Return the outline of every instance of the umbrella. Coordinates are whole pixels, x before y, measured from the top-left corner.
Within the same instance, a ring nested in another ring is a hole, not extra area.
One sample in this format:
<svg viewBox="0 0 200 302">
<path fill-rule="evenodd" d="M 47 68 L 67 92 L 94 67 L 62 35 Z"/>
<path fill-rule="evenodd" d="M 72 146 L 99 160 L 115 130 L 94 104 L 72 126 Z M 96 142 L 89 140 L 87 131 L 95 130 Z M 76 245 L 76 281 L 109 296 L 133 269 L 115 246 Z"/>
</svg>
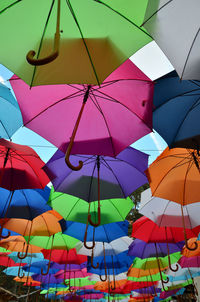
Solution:
<svg viewBox="0 0 200 302">
<path fill-rule="evenodd" d="M 70 168 L 78 170 L 82 167 L 81 163 L 77 168 L 69 162 L 69 154 L 81 154 L 115 156 L 135 141 L 145 135 L 151 132 L 152 126 L 152 106 L 153 82 L 145 75 L 128 59 L 106 79 L 101 86 L 71 85 L 47 86 L 35 87 L 30 90 L 28 86 L 21 80 L 15 77 L 11 81 L 12 86 L 18 101 L 22 113 L 24 125 L 42 136 L 51 142 L 63 151 L 67 149 L 66 156 L 66 161 Z M 118 123 L 119 119 L 123 123 Z"/>
<path fill-rule="evenodd" d="M 29 189 L 15 190 L 14 192 L 1 188 L 0 187 L 1 202 L 0 217 L 3 218 L 7 209 L 7 205 L 9 202 L 12 193 L 12 199 L 7 213 L 7 217 L 10 218 L 16 218 L 32 220 L 39 215 L 47 211 L 51 210 L 50 206 L 46 204 L 48 200 L 50 192 L 50 188 L 46 186 L 43 190 L 41 189 Z"/>
<path fill-rule="evenodd" d="M 20 111 L 19 106 L 10 89 L 6 86 L 1 83 L 0 84 L 0 98 L 1 102 L 0 123 L 0 137 L 3 138 L 7 139 L 11 139 L 12 135 L 21 127 L 23 123 L 22 120 L 22 116 Z"/>
<path fill-rule="evenodd" d="M 183 227 L 182 215 L 181 204 L 167 200 L 162 198 L 156 197 L 151 195 L 151 189 L 147 189 L 141 193 L 141 200 L 139 208 L 139 212 L 153 221 L 160 227 L 166 227 L 164 226 L 175 227 Z M 198 209 L 200 209 L 200 202 L 197 202 L 188 204 L 182 206 L 185 224 L 185 228 L 194 228 L 199 226 L 199 220 Z"/>
<path fill-rule="evenodd" d="M 200 79 L 199 74 L 199 19 L 198 12 L 200 8 L 199 2 L 195 0 L 192 4 L 186 0 L 182 0 L 170 1 L 160 0 L 156 2 L 153 0 L 149 0 L 143 25 L 145 27 L 168 58 L 179 74 L 180 78 L 187 79 Z M 192 18 L 188 18 L 188 16 L 192 16 Z"/>
<path fill-rule="evenodd" d="M 190 203 L 199 202 L 199 197 L 200 189 L 199 191 L 198 181 L 200 176 L 199 171 L 199 160 L 197 152 L 193 150 L 181 148 L 175 148 L 170 150 L 167 147 L 160 156 L 151 164 L 146 172 L 151 187 L 152 195 L 174 201 L 179 203 L 183 206 Z M 183 226 L 185 241 L 187 245 L 187 238 L 185 228 L 185 222 L 183 218 Z"/>
<path fill-rule="evenodd" d="M 162 136 L 170 147 L 179 147 L 199 149 L 200 143 L 200 131 L 198 122 L 199 108 L 199 98 L 200 94 L 199 81 L 189 80 L 180 81 L 179 77 L 177 76 L 176 72 L 172 72 L 157 80 L 156 81 L 154 92 L 154 101 L 153 124 L 154 129 Z M 171 127 L 169 127 L 169 115 L 170 117 L 170 121 Z"/>
<path fill-rule="evenodd" d="M 0 139 L 0 165 L 1 169 L 0 174 L 0 186 L 8 190 L 12 191 L 11 195 L 9 196 L 9 200 L 6 211 L 4 217 L 7 217 L 8 210 L 10 206 L 15 189 L 32 189 L 36 188 L 43 189 L 49 181 L 49 179 L 42 169 L 41 169 L 44 164 L 35 151 L 28 146 L 24 146 L 7 141 L 3 139 Z M 2 225 L 0 231 L 0 237 L 5 238 L 5 237 L 2 237 Z M 10 235 L 10 233 L 6 236 L 7 237 Z"/>
<path fill-rule="evenodd" d="M 105 224 L 95 227 L 95 233 L 94 231 L 94 227 L 90 225 L 88 225 L 87 236 L 87 240 L 89 241 L 93 241 L 93 235 L 94 237 L 94 241 L 110 242 L 120 237 L 126 236 L 128 233 L 128 229 L 129 223 L 127 220 L 123 221 L 122 221 Z M 85 232 L 86 226 L 85 224 L 73 221 L 63 221 L 63 220 L 59 223 L 61 223 L 63 233 L 70 236 L 74 237 L 82 241 L 84 241 Z"/>
<path fill-rule="evenodd" d="M 135 52 L 146 44 L 151 41 L 151 37 L 140 27 L 145 11 L 147 5 L 147 1 L 142 1 L 139 3 L 133 3 L 127 0 L 123 4 L 112 1 L 85 1 L 85 4 L 81 1 L 47 1 L 41 2 L 37 0 L 34 4 L 32 2 L 24 3 L 2 3 L 0 12 L 2 16 L 0 26 L 5 28 L 5 34 L 0 36 L 4 46 L 0 53 L 1 62 L 10 69 L 15 72 L 31 86 L 38 85 L 70 83 L 90 83 L 99 84 L 118 66 Z M 18 42 L 15 50 L 18 60 L 14 60 L 13 56 L 9 55 L 9 51 L 13 46 L 10 40 Z M 17 23 L 20 19 L 26 26 Z"/>
<path fill-rule="evenodd" d="M 190 238 L 188 241 L 188 245 L 190 248 L 189 250 L 186 246 L 184 246 L 182 251 L 182 255 L 187 257 L 200 256 L 200 243 L 199 238 L 195 237 L 194 238 Z M 193 244 L 197 245 L 196 249 L 190 249 L 195 245 Z"/>
<path fill-rule="evenodd" d="M 146 243 L 146 242 L 139 239 L 135 239 L 131 244 L 129 247 L 129 255 L 131 256 L 138 257 L 142 259 L 153 257 L 157 256 L 156 255 L 156 252 L 155 243 Z M 184 241 L 180 241 L 182 242 L 172 243 L 168 243 L 168 245 L 167 247 L 167 243 L 163 242 L 164 243 L 158 242 L 159 243 L 156 242 L 158 256 L 160 257 L 164 257 L 168 255 L 168 253 L 171 254 L 176 252 L 181 251 L 184 245 Z"/>
<path fill-rule="evenodd" d="M 88 202 L 85 201 L 74 196 L 58 192 L 55 192 L 53 188 L 51 190 L 48 204 L 62 216 L 66 220 L 80 222 L 86 224 L 88 219 Z M 110 223 L 115 222 L 124 221 L 127 215 L 133 206 L 133 202 L 130 198 L 124 199 L 108 199 L 101 202 L 101 225 Z M 97 215 L 98 202 L 97 201 L 89 203 L 90 207 L 90 212 L 91 216 L 94 221 Z"/>
<path fill-rule="evenodd" d="M 179 260 L 178 262 L 182 268 L 189 267 L 200 267 L 200 256 L 196 256 L 190 257 L 182 256 Z"/>
</svg>

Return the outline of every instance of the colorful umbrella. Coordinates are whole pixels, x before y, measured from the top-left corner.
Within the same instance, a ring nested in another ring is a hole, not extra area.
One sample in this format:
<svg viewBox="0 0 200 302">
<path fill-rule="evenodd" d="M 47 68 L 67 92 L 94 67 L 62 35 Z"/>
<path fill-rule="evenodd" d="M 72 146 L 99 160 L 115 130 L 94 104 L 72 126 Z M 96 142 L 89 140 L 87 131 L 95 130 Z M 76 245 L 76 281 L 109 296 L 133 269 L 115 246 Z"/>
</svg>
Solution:
<svg viewBox="0 0 200 302">
<path fill-rule="evenodd" d="M 178 203 L 167 200 L 162 198 L 156 197 L 151 195 L 151 189 L 147 189 L 141 193 L 141 200 L 139 208 L 139 212 L 153 221 L 160 227 L 166 227 L 164 226 L 175 227 L 183 227 L 182 211 L 183 209 L 183 213 L 185 225 L 186 228 L 194 228 L 199 225 L 199 219 L 198 210 L 200 207 L 200 202 L 191 203 L 183 206 Z"/>
<path fill-rule="evenodd" d="M 151 37 L 140 26 L 142 22 L 147 4 L 144 0 L 139 3 L 133 3 L 127 0 L 123 3 L 117 3 L 114 1 L 85 1 L 85 4 L 81 1 L 46 1 L 42 3 L 39 1 L 35 3 L 16 3 L 13 1 L 9 4 L 3 1 L 0 12 L 2 16 L 0 24 L 1 28 L 6 27 L 5 34 L 0 37 L 4 46 L 0 53 L 1 62 L 6 66 L 15 72 L 31 86 L 38 85 L 70 83 L 88 83 L 99 84 L 118 66 L 135 52 L 146 44 L 151 41 Z M 17 41 L 16 53 L 18 60 L 14 60 L 14 56 L 8 54 L 13 46 L 9 39 Z M 25 26 L 17 23 L 20 19 Z"/>
<path fill-rule="evenodd" d="M 200 256 L 188 257 L 182 256 L 179 260 L 178 262 L 182 268 L 189 267 L 200 267 Z"/>
<path fill-rule="evenodd" d="M 187 149 L 181 148 L 176 148 L 169 150 L 167 147 L 160 156 L 151 164 L 146 172 L 151 187 L 152 195 L 174 201 L 179 203 L 183 206 L 190 203 L 199 202 L 199 195 L 200 191 L 199 189 L 198 182 L 200 178 L 199 169 L 199 159 L 198 152 L 194 150 Z M 185 228 L 185 223 L 183 218 L 183 226 L 185 241 L 187 245 L 187 238 Z"/>
<path fill-rule="evenodd" d="M 22 111 L 24 125 L 42 136 L 64 151 L 67 147 L 66 160 L 67 164 L 72 168 L 77 170 L 81 168 L 82 164 L 75 168 L 69 161 L 69 156 L 72 150 L 73 154 L 92 154 L 111 156 L 115 156 L 136 140 L 152 131 L 152 106 L 153 82 L 138 69 L 132 62 L 128 60 L 124 63 L 107 78 L 101 86 L 71 85 L 47 86 L 35 87 L 30 90 L 28 86 L 21 80 L 14 77 L 11 83 Z M 119 120 L 123 122 L 118 123 Z"/>
<path fill-rule="evenodd" d="M 200 145 L 200 130 L 198 122 L 199 108 L 199 98 L 200 94 L 199 81 L 181 81 L 175 71 L 161 78 L 156 80 L 154 95 L 153 127 L 165 140 L 170 147 L 180 147 L 197 149 Z M 170 119 L 171 127 L 169 127 L 169 115 Z"/>
<path fill-rule="evenodd" d="M 50 188 L 46 186 L 43 190 L 41 189 L 35 189 L 15 190 L 14 192 L 1 188 L 0 189 L 1 202 L 0 217 L 4 218 L 6 211 L 7 211 L 7 217 L 10 218 L 18 218 L 32 220 L 39 215 L 47 211 L 51 210 L 50 206 L 46 204 L 48 200 L 50 192 Z M 8 211 L 7 210 L 7 206 L 9 202 L 11 196 L 12 194 L 12 199 L 9 206 Z"/>
<path fill-rule="evenodd" d="M 199 23 L 198 12 L 200 8 L 199 2 L 197 0 L 192 4 L 186 0 L 180 1 L 172 1 L 158 0 L 160 1 L 149 0 L 143 25 L 155 40 L 158 45 L 169 59 L 170 61 L 177 71 L 181 79 L 200 79 L 199 74 Z M 188 18 L 188 16 L 192 16 L 192 18 Z"/>
<path fill-rule="evenodd" d="M 23 123 L 22 120 L 22 116 L 20 111 L 19 106 L 10 89 L 6 86 L 1 83 L 0 84 L 0 96 L 1 104 L 0 109 L 1 107 L 0 118 L 0 137 L 3 138 L 7 139 L 11 139 L 12 135 L 21 127 Z"/>
</svg>

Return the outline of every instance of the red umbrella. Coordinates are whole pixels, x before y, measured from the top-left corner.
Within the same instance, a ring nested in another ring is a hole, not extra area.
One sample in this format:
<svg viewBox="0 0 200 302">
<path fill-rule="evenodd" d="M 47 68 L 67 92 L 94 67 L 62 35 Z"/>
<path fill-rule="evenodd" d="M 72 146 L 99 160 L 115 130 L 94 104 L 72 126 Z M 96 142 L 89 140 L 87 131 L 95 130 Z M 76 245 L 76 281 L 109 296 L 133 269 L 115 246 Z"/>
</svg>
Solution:
<svg viewBox="0 0 200 302">
<path fill-rule="evenodd" d="M 7 216 L 8 210 L 11 203 L 14 190 L 23 189 L 36 189 L 34 188 L 42 189 L 49 183 L 49 179 L 45 172 L 42 169 L 44 163 L 33 149 L 27 146 L 16 144 L 11 142 L 4 139 L 0 139 L 0 186 L 8 190 L 13 191 L 8 201 L 8 204 L 6 209 L 4 218 L 8 217 Z M 0 229 L 0 238 L 6 238 L 10 236 L 10 232 L 7 236 L 2 236 L 2 226 Z"/>
<path fill-rule="evenodd" d="M 61 264 L 79 264 L 83 263 L 87 261 L 87 256 L 79 255 L 78 256 L 75 248 L 73 249 L 68 250 L 70 251 L 65 250 L 61 250 L 53 249 L 52 251 L 47 249 L 42 249 L 42 253 L 43 253 L 45 259 L 50 259 L 50 252 L 51 254 L 51 261 Z"/>
</svg>

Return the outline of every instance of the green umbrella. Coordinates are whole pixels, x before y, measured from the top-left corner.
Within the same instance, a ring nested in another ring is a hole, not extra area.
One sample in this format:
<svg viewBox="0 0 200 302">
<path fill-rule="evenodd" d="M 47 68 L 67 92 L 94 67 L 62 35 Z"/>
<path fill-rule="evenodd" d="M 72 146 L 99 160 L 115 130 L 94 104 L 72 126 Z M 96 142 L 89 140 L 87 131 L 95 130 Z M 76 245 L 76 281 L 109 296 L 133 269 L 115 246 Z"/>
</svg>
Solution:
<svg viewBox="0 0 200 302">
<path fill-rule="evenodd" d="M 141 259 L 137 257 L 135 258 L 133 263 L 133 267 L 139 268 L 145 270 L 149 269 L 158 268 L 158 261 L 159 259 L 160 268 L 163 269 L 169 266 L 168 260 L 168 256 L 164 257 L 157 257 L 159 258 L 153 257 L 149 258 Z M 174 253 L 170 254 L 171 262 L 173 264 L 177 262 L 181 257 L 181 253 L 179 252 Z"/>
<path fill-rule="evenodd" d="M 152 282 L 159 281 L 160 279 L 160 273 L 156 273 L 158 274 L 153 274 L 148 276 L 138 277 L 140 278 L 136 277 L 127 277 L 127 280 L 137 282 Z M 161 271 L 163 280 L 166 280 L 167 278 L 167 276 L 162 272 Z"/>
<path fill-rule="evenodd" d="M 66 284 L 68 281 L 71 287 L 82 287 L 90 285 L 93 285 L 97 282 L 95 281 L 91 281 L 87 278 L 89 277 L 81 278 L 73 278 L 73 271 L 72 274 L 72 278 L 68 279 L 65 280 Z M 66 288 L 65 289 L 66 291 Z"/>
<path fill-rule="evenodd" d="M 0 0 L 0 27 L 4 29 L 0 35 L 1 45 L 3 45 L 0 50 L 0 60 L 3 65 L 7 67 L 28 83 L 31 86 L 51 84 L 78 83 L 100 84 L 105 78 L 123 62 L 139 49 L 152 40 L 149 34 L 141 26 L 147 5 L 147 0 L 134 1 L 130 0 L 36 0 L 28 0 L 24 1 L 16 0 Z M 39 62 L 34 60 L 39 58 Z"/>
<path fill-rule="evenodd" d="M 92 222 L 96 220 L 98 213 L 98 201 L 93 202 L 89 203 L 85 201 L 74 196 L 58 192 L 54 192 L 54 189 L 52 188 L 49 199 L 48 204 L 62 216 L 66 220 L 79 222 L 87 224 L 88 214 L 88 209 L 90 206 L 90 213 L 92 217 Z M 124 199 L 109 199 L 101 201 L 101 225 L 110 223 L 115 222 L 123 221 L 133 206 L 133 201 L 129 198 Z"/>
<path fill-rule="evenodd" d="M 30 241 L 28 242 L 32 245 L 33 245 L 46 249 L 58 249 L 69 250 L 75 247 L 75 245 L 80 241 L 70 236 L 63 234 L 60 232 L 50 237 L 46 236 L 30 236 Z M 24 236 L 25 240 L 28 241 L 28 236 Z"/>
</svg>

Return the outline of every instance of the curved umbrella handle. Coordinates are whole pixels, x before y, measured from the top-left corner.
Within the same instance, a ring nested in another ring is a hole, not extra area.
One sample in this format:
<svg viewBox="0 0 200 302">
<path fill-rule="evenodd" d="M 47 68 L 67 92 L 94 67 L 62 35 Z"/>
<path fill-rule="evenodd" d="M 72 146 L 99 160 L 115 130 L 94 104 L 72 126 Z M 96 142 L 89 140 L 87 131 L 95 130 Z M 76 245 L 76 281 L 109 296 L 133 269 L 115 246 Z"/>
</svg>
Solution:
<svg viewBox="0 0 200 302">
<path fill-rule="evenodd" d="M 57 20 L 56 31 L 54 38 L 54 49 L 52 53 L 48 56 L 40 59 L 35 59 L 34 57 L 36 53 L 34 50 L 29 51 L 26 56 L 26 58 L 29 64 L 36 66 L 44 65 L 49 63 L 53 61 L 57 58 L 59 54 L 60 36 L 60 0 L 58 0 L 57 16 Z"/>
<path fill-rule="evenodd" d="M 49 273 L 51 261 L 52 250 L 53 246 L 54 236 L 53 234 L 52 239 L 51 249 L 50 252 L 49 261 L 46 273 L 45 274 L 42 267 L 41 269 L 41 275 L 45 276 L 46 275 Z"/>
<path fill-rule="evenodd" d="M 29 244 L 27 244 L 25 253 L 24 250 L 23 252 L 24 248 L 23 246 L 22 254 L 21 256 L 19 251 L 17 254 L 17 257 L 22 260 L 23 258 L 24 260 L 27 256 L 28 252 Z M 25 241 L 24 244 L 22 245 L 25 245 Z"/>
<path fill-rule="evenodd" d="M 73 130 L 72 135 L 70 139 L 70 142 L 67 149 L 65 156 L 65 161 L 68 167 L 73 170 L 76 171 L 80 170 L 82 168 L 83 164 L 83 162 L 81 161 L 79 161 L 79 165 L 76 167 L 71 164 L 69 160 L 69 156 L 70 156 L 74 141 L 78 128 L 82 115 L 85 105 L 89 96 L 90 88 L 91 90 L 91 85 L 88 85 L 84 97 L 80 111 L 76 121 L 76 123 Z"/>
<path fill-rule="evenodd" d="M 103 283 L 104 282 L 107 280 L 107 270 L 106 263 L 105 250 L 105 246 L 103 241 L 103 245 L 104 259 L 105 273 L 105 278 L 104 280 L 100 274 L 100 279 Z"/>
<path fill-rule="evenodd" d="M 25 275 L 25 273 L 22 273 L 22 275 L 20 275 L 21 269 L 21 262 L 18 269 L 18 276 L 21 280 Z"/>
<path fill-rule="evenodd" d="M 162 285 L 164 291 L 167 291 L 164 286 L 164 283 L 168 283 L 169 281 L 168 275 L 166 280 L 163 280 L 162 271 L 161 273 L 160 263 L 158 257 L 158 252 L 156 243 L 154 243 L 155 245 L 156 254 L 156 258 L 158 266 L 160 277 Z"/>
<path fill-rule="evenodd" d="M 66 271 L 67 263 L 65 264 L 64 275 L 64 279 L 63 283 L 67 286 L 69 286 L 69 282 L 64 281 L 66 280 Z"/>
<path fill-rule="evenodd" d="M 173 268 L 171 262 L 170 253 L 169 252 L 169 248 L 167 236 L 167 230 L 165 226 L 166 240 L 166 241 L 168 256 L 167 254 L 168 258 L 168 262 L 170 270 L 174 272 L 178 271 L 179 267 L 177 263 L 176 264 L 176 268 Z"/>
<path fill-rule="evenodd" d="M 97 261 L 97 265 L 95 267 L 93 261 L 94 257 L 94 253 L 92 248 L 91 262 L 91 266 L 95 269 L 97 269 L 99 267 L 99 263 Z"/>
<path fill-rule="evenodd" d="M 191 251 L 193 251 L 197 249 L 198 247 L 198 246 L 197 242 L 194 242 L 195 246 L 194 247 L 190 247 L 188 244 L 187 234 L 186 233 L 185 222 L 184 218 L 183 207 L 181 203 L 181 208 L 182 220 L 184 235 L 185 244 L 187 249 Z"/>
<path fill-rule="evenodd" d="M 84 236 L 84 245 L 86 249 L 93 249 L 95 246 L 94 235 L 93 237 L 93 241 L 92 246 L 87 246 L 87 238 L 88 226 L 88 222 L 87 220 L 86 228 Z"/>
<path fill-rule="evenodd" d="M 5 235 L 2 235 L 3 230 L 3 226 L 1 224 L 0 229 L 0 239 L 6 239 L 10 237 L 11 233 L 12 232 L 8 231 L 8 234 L 4 236 Z"/>
</svg>

